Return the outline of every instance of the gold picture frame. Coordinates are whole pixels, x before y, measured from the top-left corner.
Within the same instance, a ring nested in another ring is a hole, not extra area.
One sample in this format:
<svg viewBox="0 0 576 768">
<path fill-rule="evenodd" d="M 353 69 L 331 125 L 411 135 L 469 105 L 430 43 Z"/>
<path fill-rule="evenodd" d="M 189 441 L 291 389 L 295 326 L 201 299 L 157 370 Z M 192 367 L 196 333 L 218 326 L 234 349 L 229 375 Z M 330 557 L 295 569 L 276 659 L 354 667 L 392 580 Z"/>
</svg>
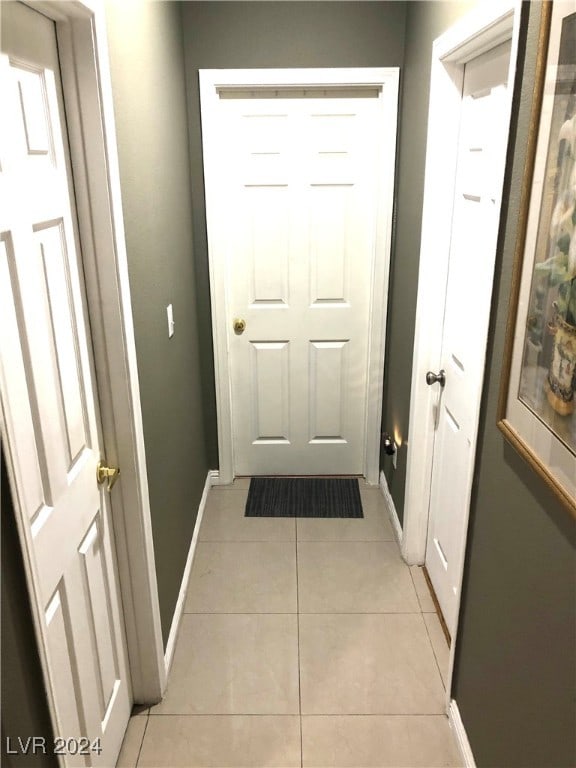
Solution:
<svg viewBox="0 0 576 768">
<path fill-rule="evenodd" d="M 574 40 L 576 36 L 576 13 L 572 4 L 564 2 L 544 2 L 542 6 L 534 95 L 523 183 L 497 425 L 508 440 L 544 480 L 576 518 L 576 64 Z"/>
</svg>

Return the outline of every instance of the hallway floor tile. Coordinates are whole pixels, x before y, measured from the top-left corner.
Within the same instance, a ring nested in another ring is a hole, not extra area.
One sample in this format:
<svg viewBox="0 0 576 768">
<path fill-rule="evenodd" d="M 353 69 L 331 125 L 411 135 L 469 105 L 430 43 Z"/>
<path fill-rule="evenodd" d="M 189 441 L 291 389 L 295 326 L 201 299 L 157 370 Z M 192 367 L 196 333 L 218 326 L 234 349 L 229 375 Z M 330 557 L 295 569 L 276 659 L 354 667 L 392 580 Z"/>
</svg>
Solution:
<svg viewBox="0 0 576 768">
<path fill-rule="evenodd" d="M 297 616 L 293 614 L 187 614 L 183 615 L 168 687 L 163 702 L 150 708 L 150 714 L 299 714 Z"/>
<path fill-rule="evenodd" d="M 358 613 L 419 612 L 419 604 L 410 574 L 400 556 L 395 542 L 364 542 L 347 541 L 343 542 L 297 542 L 298 565 L 299 607 L 301 613 Z"/>
<path fill-rule="evenodd" d="M 164 765 L 173 768 L 187 768 L 192 765 L 214 768 L 256 768 L 260 766 L 268 766 L 275 768 L 301 768 L 300 722 L 298 716 L 187 716 L 177 715 L 169 717 L 159 716 L 150 719 L 138 766 L 142 768 L 157 768 Z"/>
<path fill-rule="evenodd" d="M 244 517 L 244 512 L 248 490 L 224 490 L 220 488 L 213 488 L 209 494 L 199 538 L 200 541 L 219 542 L 264 541 L 294 541 L 296 536 L 296 524 L 294 518 L 270 518 Z"/>
<path fill-rule="evenodd" d="M 395 541 L 392 527 L 385 510 L 384 500 L 381 491 L 377 488 L 361 487 L 361 496 L 364 518 L 356 518 L 324 519 L 304 518 L 297 520 L 297 535 L 299 541 Z"/>
<path fill-rule="evenodd" d="M 187 613 L 297 613 L 296 576 L 296 556 L 294 542 L 199 542 L 195 554 L 188 594 L 184 610 Z"/>
<path fill-rule="evenodd" d="M 380 490 L 361 484 L 364 519 L 244 518 L 249 480 L 242 478 L 229 487 L 212 488 L 206 503 L 166 695 L 162 702 L 131 717 L 118 764 L 123 768 L 352 768 L 457 768 L 460 764 L 453 736 L 444 712 L 448 651 L 421 569 L 407 566 L 401 560 Z"/>
<path fill-rule="evenodd" d="M 302 714 L 440 714 L 444 712 L 444 691 L 424 622 L 421 614 L 304 614 L 300 616 L 300 652 L 301 708 Z"/>
<path fill-rule="evenodd" d="M 308 768 L 372 768 L 407 766 L 414 768 L 428 768 L 432 766 L 458 766 L 457 752 L 452 742 L 451 731 L 445 716 L 360 716 L 302 716 L 303 756 L 303 767 Z"/>
</svg>

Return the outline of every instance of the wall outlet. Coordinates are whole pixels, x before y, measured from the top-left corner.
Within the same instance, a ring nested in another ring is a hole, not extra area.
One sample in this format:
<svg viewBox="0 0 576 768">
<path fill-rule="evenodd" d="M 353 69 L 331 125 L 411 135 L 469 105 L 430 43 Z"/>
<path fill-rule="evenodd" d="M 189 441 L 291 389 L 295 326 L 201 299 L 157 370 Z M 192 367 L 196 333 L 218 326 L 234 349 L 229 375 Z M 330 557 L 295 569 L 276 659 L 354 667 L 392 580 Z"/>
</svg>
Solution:
<svg viewBox="0 0 576 768">
<path fill-rule="evenodd" d="M 167 307 L 168 332 L 168 337 L 171 338 L 174 334 L 174 330 L 173 307 L 171 303 Z"/>
</svg>

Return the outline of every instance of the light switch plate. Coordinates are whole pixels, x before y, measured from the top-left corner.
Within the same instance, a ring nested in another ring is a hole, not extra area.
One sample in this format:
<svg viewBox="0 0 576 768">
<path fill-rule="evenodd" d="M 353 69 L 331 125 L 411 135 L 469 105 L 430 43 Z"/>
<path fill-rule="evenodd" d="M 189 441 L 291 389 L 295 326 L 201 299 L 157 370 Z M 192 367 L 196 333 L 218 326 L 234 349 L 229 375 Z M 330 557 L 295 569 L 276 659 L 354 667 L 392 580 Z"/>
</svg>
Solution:
<svg viewBox="0 0 576 768">
<path fill-rule="evenodd" d="M 170 303 L 167 307 L 168 330 L 168 335 L 170 339 L 174 334 L 174 326 L 173 311 L 173 307 Z"/>
</svg>

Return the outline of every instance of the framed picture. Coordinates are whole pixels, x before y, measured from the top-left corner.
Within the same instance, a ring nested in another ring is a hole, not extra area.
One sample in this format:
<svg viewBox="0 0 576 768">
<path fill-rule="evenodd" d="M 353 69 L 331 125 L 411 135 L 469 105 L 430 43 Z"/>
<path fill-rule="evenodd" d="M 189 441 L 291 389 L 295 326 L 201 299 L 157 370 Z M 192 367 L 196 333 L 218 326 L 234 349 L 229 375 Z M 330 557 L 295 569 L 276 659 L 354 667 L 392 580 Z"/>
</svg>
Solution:
<svg viewBox="0 0 576 768">
<path fill-rule="evenodd" d="M 543 478 L 576 518 L 576 10 L 573 2 L 543 3 L 534 101 L 522 197 L 506 350 L 501 388 L 498 426 L 509 440 Z"/>
</svg>

